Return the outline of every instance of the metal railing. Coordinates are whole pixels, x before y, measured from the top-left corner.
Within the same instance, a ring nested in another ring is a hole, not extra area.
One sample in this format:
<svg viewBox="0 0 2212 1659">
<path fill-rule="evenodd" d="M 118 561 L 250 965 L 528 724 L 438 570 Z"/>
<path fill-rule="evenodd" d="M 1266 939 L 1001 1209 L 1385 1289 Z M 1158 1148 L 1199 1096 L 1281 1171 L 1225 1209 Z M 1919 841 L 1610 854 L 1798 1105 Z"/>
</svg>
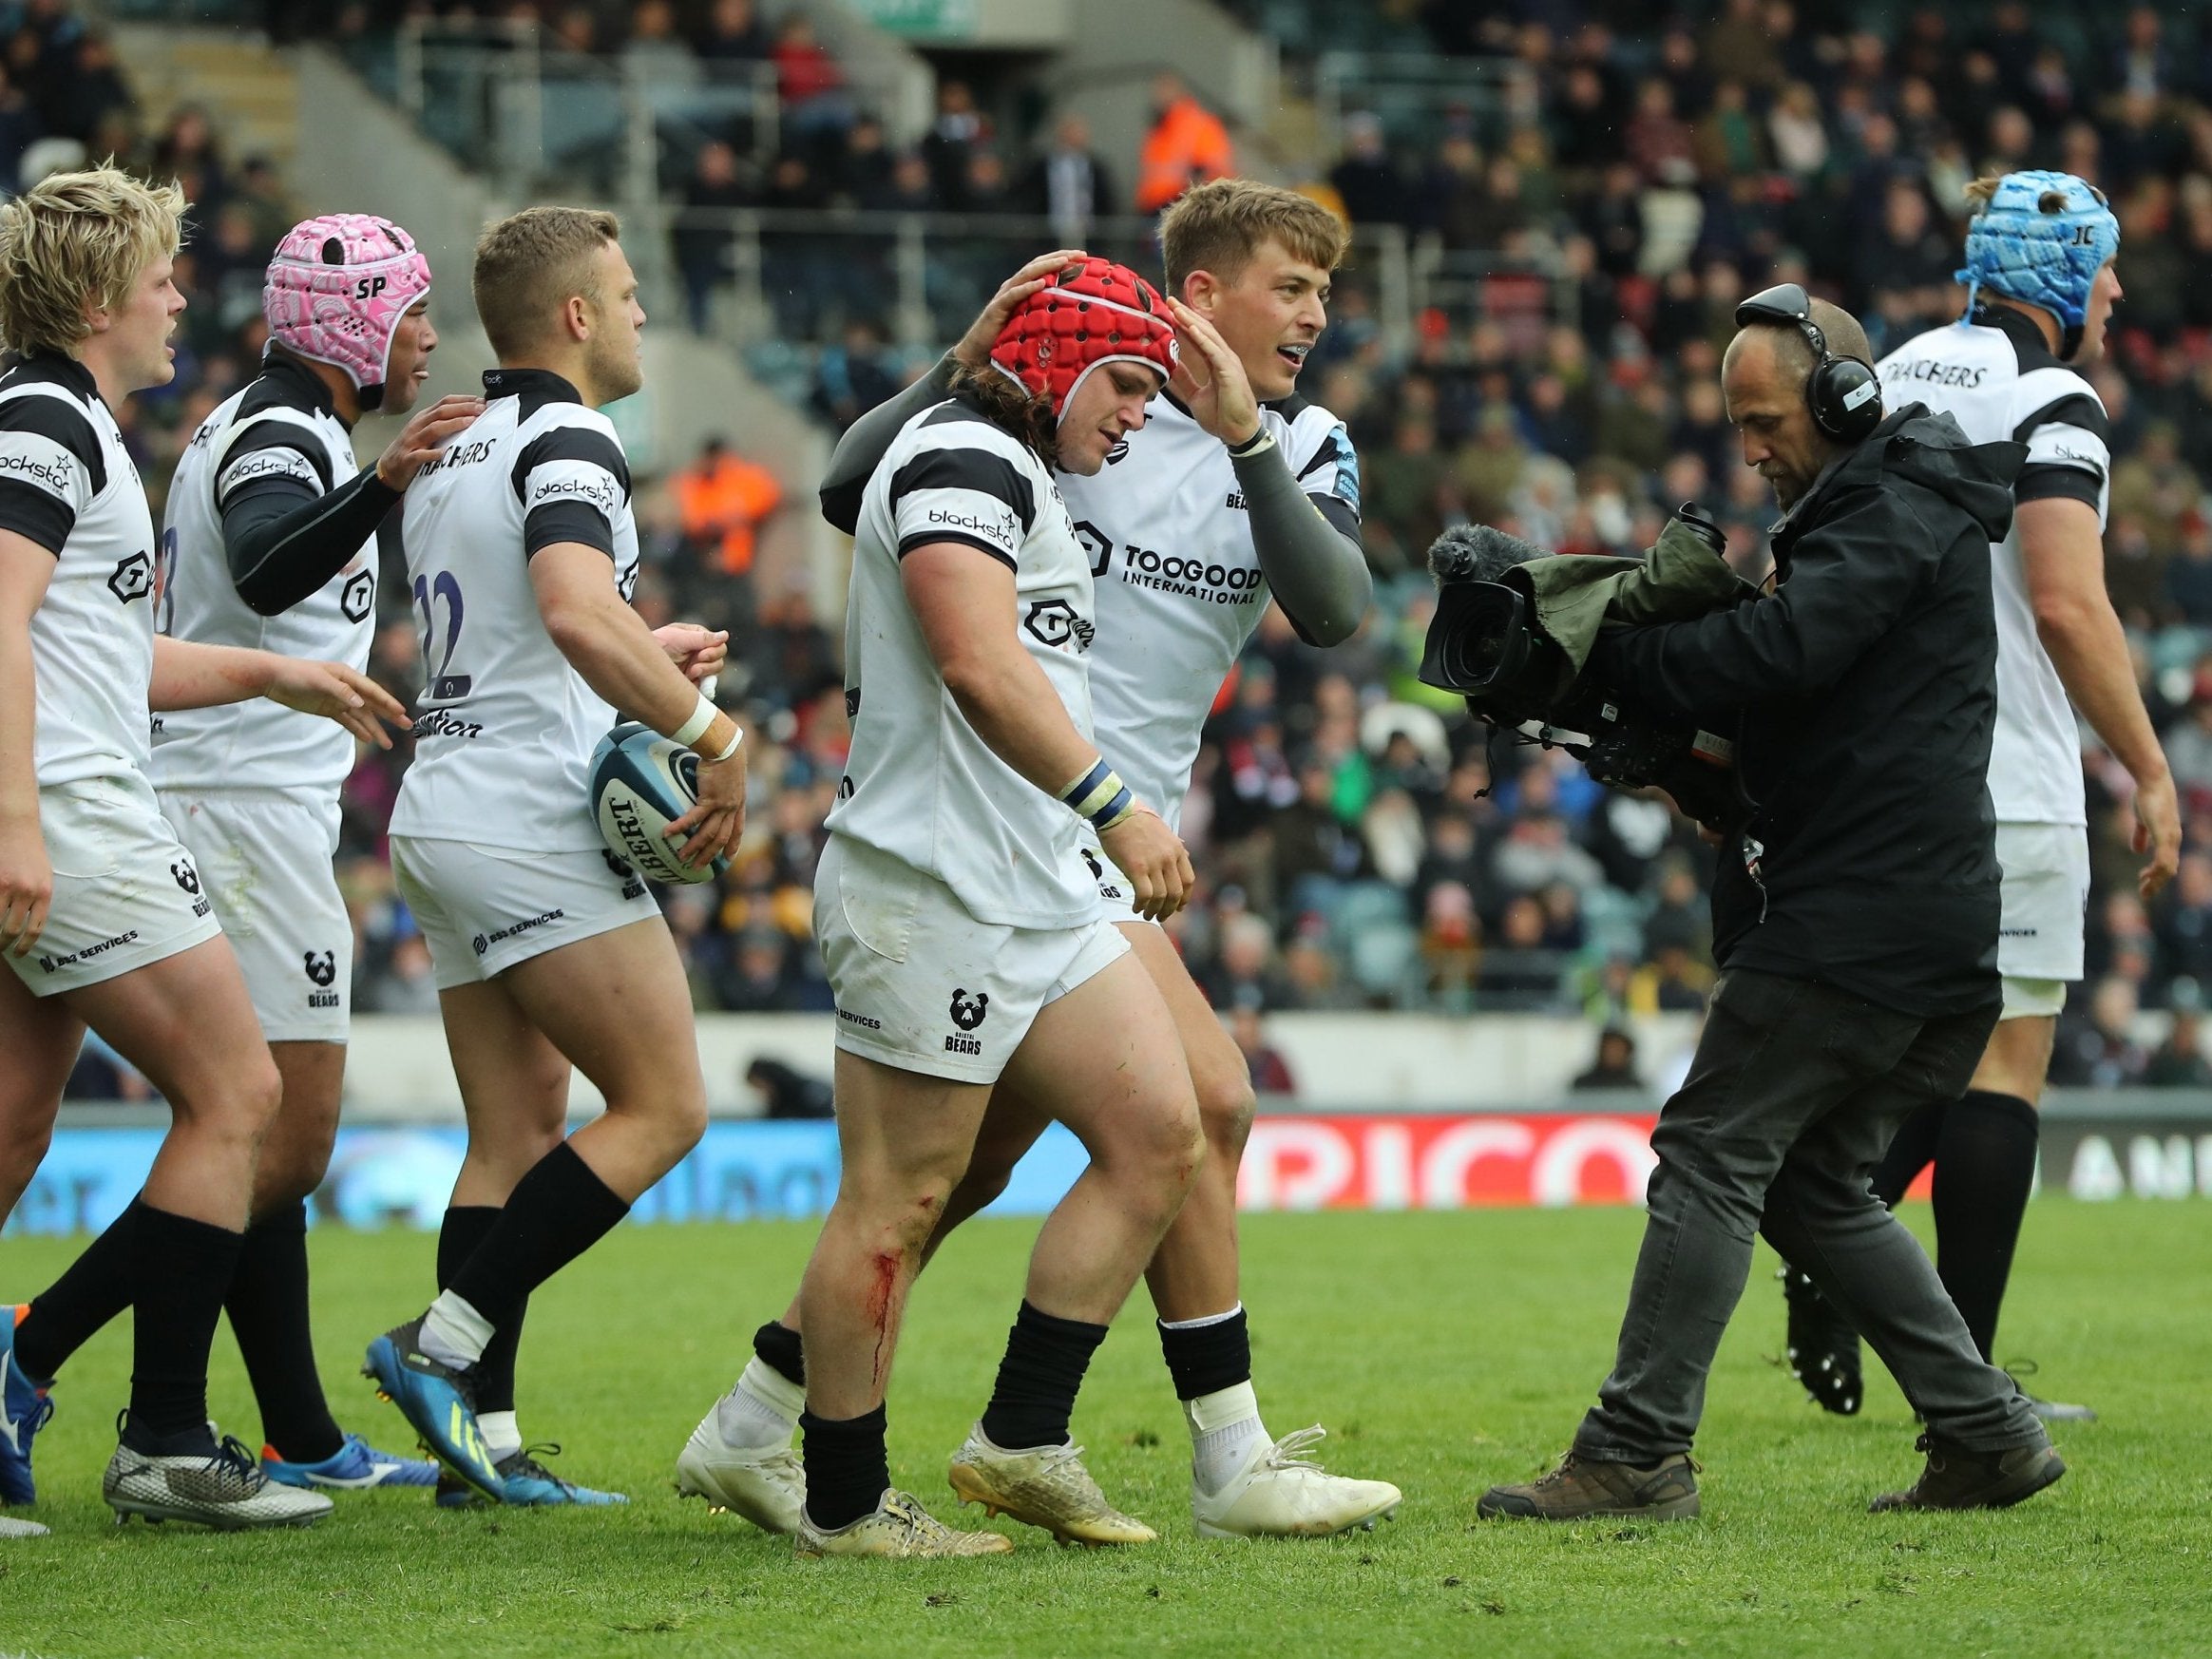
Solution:
<svg viewBox="0 0 2212 1659">
<path fill-rule="evenodd" d="M 1538 89 L 1527 67 L 1510 58 L 1329 50 L 1321 54 L 1314 65 L 1315 100 L 1324 156 L 1332 158 L 1342 150 L 1344 117 L 1355 108 L 1377 115 L 1393 141 L 1431 145 L 1440 134 L 1447 117 L 1462 114 L 1474 124 L 1474 136 L 1486 145 L 1496 143 L 1515 119 L 1534 119 L 1538 110 Z"/>
</svg>

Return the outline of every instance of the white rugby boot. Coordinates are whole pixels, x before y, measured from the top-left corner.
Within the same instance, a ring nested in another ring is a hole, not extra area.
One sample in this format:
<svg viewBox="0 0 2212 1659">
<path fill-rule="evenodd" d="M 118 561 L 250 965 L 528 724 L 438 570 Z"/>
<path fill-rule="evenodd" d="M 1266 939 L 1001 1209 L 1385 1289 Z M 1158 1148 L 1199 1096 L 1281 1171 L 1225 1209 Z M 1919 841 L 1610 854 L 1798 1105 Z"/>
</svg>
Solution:
<svg viewBox="0 0 2212 1659">
<path fill-rule="evenodd" d="M 1012 1451 L 998 1447 L 985 1437 L 979 1421 L 949 1464 L 948 1480 L 963 1503 L 981 1503 L 989 1518 L 1003 1513 L 1019 1521 L 1049 1531 L 1059 1542 L 1096 1546 L 1139 1544 L 1156 1541 L 1156 1533 L 1144 1523 L 1114 1508 L 1081 1461 L 1081 1447 L 1068 1441 L 1058 1446 Z"/>
<path fill-rule="evenodd" d="M 49 1535 L 49 1529 L 38 1523 L 11 1516 L 0 1516 L 0 1538 L 19 1538 Z"/>
<path fill-rule="evenodd" d="M 289 1486 L 270 1478 L 242 1442 L 226 1436 L 214 1449 L 181 1455 L 143 1454 L 120 1443 L 104 1473 L 101 1492 L 121 1521 L 135 1514 L 152 1521 L 181 1520 L 229 1531 L 312 1524 L 333 1512 L 333 1499 L 319 1492 Z"/>
<path fill-rule="evenodd" d="M 894 1488 L 887 1488 L 875 1510 L 842 1528 L 827 1532 L 815 1527 L 802 1511 L 794 1540 L 794 1554 L 803 1556 L 964 1557 L 1011 1553 L 1013 1540 L 996 1532 L 963 1532 L 947 1527 L 926 1512 L 917 1498 Z"/>
<path fill-rule="evenodd" d="M 1196 1532 L 1205 1537 L 1325 1536 L 1362 1526 L 1371 1531 L 1378 1518 L 1393 1518 L 1403 1496 L 1394 1484 L 1330 1475 L 1308 1456 L 1325 1433 L 1315 1424 L 1271 1442 L 1256 1438 L 1245 1464 L 1211 1495 L 1193 1481 L 1192 1510 Z"/>
<path fill-rule="evenodd" d="M 806 1489 L 803 1464 L 790 1441 L 766 1446 L 733 1443 L 725 1435 L 722 1422 L 723 1402 L 718 1402 L 693 1431 L 677 1462 L 677 1488 L 680 1496 L 703 1497 L 715 1512 L 732 1511 L 770 1534 L 795 1535 L 801 1528 Z"/>
</svg>

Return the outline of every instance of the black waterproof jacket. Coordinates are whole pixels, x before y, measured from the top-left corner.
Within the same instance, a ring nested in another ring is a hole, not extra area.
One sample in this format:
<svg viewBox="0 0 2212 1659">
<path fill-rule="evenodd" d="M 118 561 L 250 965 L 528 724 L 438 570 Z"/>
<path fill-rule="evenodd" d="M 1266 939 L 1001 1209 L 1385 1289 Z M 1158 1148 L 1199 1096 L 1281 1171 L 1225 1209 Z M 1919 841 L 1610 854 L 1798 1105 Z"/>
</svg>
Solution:
<svg viewBox="0 0 2212 1659">
<path fill-rule="evenodd" d="M 1860 446 L 1833 461 L 1773 533 L 1778 583 L 1772 595 L 1697 620 L 1606 634 L 1589 667 L 1629 697 L 1738 737 L 1737 771 L 1751 803 L 1745 822 L 1723 849 L 1713 897 L 1715 957 L 1721 964 L 1821 981 L 1900 1012 L 1926 1017 L 1967 1012 L 1995 999 L 2000 883 L 1986 779 L 1997 692 L 1990 545 L 2010 528 L 2012 481 L 2027 452 L 2016 443 L 1973 446 L 1954 420 L 1916 403 L 1889 415 Z"/>
</svg>

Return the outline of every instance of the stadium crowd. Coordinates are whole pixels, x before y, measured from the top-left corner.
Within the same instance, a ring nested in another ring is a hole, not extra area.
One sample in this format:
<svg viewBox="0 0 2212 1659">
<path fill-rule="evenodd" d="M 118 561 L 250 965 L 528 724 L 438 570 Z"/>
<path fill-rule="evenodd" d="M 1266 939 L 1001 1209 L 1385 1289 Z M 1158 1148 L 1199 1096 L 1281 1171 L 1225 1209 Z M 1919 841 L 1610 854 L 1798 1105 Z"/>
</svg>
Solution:
<svg viewBox="0 0 2212 1659">
<path fill-rule="evenodd" d="M 1677 501 L 1715 505 L 1745 573 L 1764 574 L 1766 486 L 1738 463 L 1715 372 L 1735 300 L 1771 280 L 1804 278 L 1862 315 L 1878 348 L 1955 315 L 1964 182 L 1992 166 L 2063 165 L 2101 183 L 2121 214 L 2126 300 L 2095 379 L 2114 429 L 2109 576 L 2183 795 L 2190 846 L 2212 847 L 2212 311 L 2186 273 L 2212 245 L 2212 58 L 2150 6 L 2046 31 L 2012 3 L 1974 18 L 1923 10 L 1895 34 L 1834 33 L 1785 3 L 1735 0 L 1651 32 L 1453 23 L 1463 9 L 1429 8 L 1443 48 L 1500 53 L 1522 93 L 1497 117 L 1446 106 L 1410 126 L 1352 111 L 1342 155 L 1315 159 L 1312 182 L 1357 224 L 1397 223 L 1443 250 L 1503 256 L 1468 304 L 1424 311 L 1410 353 L 1392 355 L 1363 289 L 1347 283 L 1305 377 L 1306 393 L 1345 418 L 1361 449 L 1366 545 L 1379 581 L 1376 613 L 1351 644 L 1316 652 L 1272 614 L 1217 703 L 1184 818 L 1202 894 L 1173 927 L 1199 981 L 1224 1010 L 1371 1008 L 1626 1013 L 1700 1009 L 1710 979 L 1707 850 L 1666 803 L 1602 791 L 1564 753 L 1498 745 L 1413 677 L 1432 602 L 1422 552 L 1447 524 L 1478 519 L 1569 552 L 1640 548 Z M 639 491 L 648 620 L 696 618 L 734 633 L 723 696 L 743 708 L 753 744 L 751 824 L 742 854 L 715 885 L 661 890 L 703 1009 L 825 1010 L 830 995 L 809 936 L 811 878 L 846 745 L 837 623 L 799 594 L 753 587 L 751 532 L 771 512 L 810 510 L 722 448 Z M 12 177 L 56 136 L 182 180 L 196 209 L 179 282 L 190 293 L 177 381 L 122 414 L 148 480 L 164 477 L 180 440 L 257 361 L 259 269 L 290 211 L 272 167 L 226 153 L 204 113 L 187 107 L 145 133 L 110 48 L 58 5 L 0 5 L 0 165 Z M 2089 975 L 2059 1041 L 2058 1081 L 2206 1083 L 2192 1026 L 2155 1055 L 2127 1035 L 2138 1007 L 2193 1011 L 2212 972 L 2212 856 L 2191 850 L 2173 887 L 2147 910 L 2135 897 L 2123 775 L 2093 745 L 2085 753 L 2093 824 Z M 950 79 L 936 129 L 915 155 L 889 155 L 868 111 L 847 104 L 759 182 L 715 158 L 726 193 L 859 188 L 824 181 L 856 148 L 878 185 L 975 209 L 979 159 L 1005 191 L 1049 187 L 1046 146 L 1026 163 Z M 366 757 L 349 787 L 343 879 L 359 925 L 358 1005 L 377 1012 L 434 1009 L 427 953 L 393 889 L 381 837 L 406 752 Z M 741 0 L 704 8 L 536 9 L 609 49 L 657 30 L 702 54 L 776 52 L 793 29 Z M 824 345 L 815 409 L 842 427 L 916 370 L 862 318 Z M 420 650 L 391 586 L 373 668 L 411 691 Z M 1095 157 L 1101 200 L 1138 175 L 1138 157 Z M 353 6 L 336 23 L 364 29 L 390 19 Z M 1051 143 L 1088 144 L 1064 123 Z"/>
</svg>

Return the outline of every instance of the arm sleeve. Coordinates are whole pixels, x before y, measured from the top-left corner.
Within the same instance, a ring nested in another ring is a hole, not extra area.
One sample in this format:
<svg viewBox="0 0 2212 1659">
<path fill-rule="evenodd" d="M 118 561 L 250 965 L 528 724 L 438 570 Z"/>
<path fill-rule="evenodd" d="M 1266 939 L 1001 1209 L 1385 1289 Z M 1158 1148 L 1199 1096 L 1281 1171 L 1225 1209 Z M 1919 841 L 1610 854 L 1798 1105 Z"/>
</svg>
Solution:
<svg viewBox="0 0 2212 1659">
<path fill-rule="evenodd" d="M 401 498 L 369 467 L 326 495 L 289 476 L 261 479 L 226 494 L 222 510 L 223 540 L 232 580 L 242 601 L 259 616 L 276 616 L 309 597 L 337 573 L 372 541 L 388 512 Z"/>
<path fill-rule="evenodd" d="M 919 546 L 942 542 L 970 545 L 1012 568 L 1018 567 L 1020 551 L 1036 519 L 1036 493 L 1028 478 L 1008 458 L 990 449 L 959 444 L 960 425 L 939 429 L 948 435 L 946 446 L 924 450 L 903 464 L 890 480 L 889 496 L 899 559 Z"/>
<path fill-rule="evenodd" d="M 0 402 L 0 528 L 17 532 L 59 557 L 77 518 L 106 485 L 99 440 L 85 414 L 60 397 L 32 393 Z"/>
<path fill-rule="evenodd" d="M 1280 447 L 1270 443 L 1252 455 L 1231 458 L 1240 491 L 1246 499 L 1256 556 L 1275 598 L 1300 638 L 1309 644 L 1327 646 L 1342 642 L 1357 629 L 1372 599 L 1372 581 L 1359 539 L 1355 483 L 1349 502 L 1335 486 L 1342 468 L 1331 477 L 1331 493 L 1310 495 L 1294 476 Z"/>
<path fill-rule="evenodd" d="M 1692 621 L 1602 633 L 1588 664 L 1604 681 L 1669 715 L 1701 720 L 1721 717 L 1764 697 L 1813 693 L 1833 683 L 1909 606 L 1940 555 L 1916 516 L 1884 489 L 1865 490 L 1831 521 L 1806 532 L 1791 554 L 1788 578 L 1772 595 Z"/>
<path fill-rule="evenodd" d="M 948 353 L 924 376 L 893 397 L 860 416 L 839 440 L 818 491 L 825 521 L 848 535 L 855 533 L 863 496 L 868 482 L 901 429 L 915 415 L 945 396 L 956 364 Z"/>
<path fill-rule="evenodd" d="M 610 433 L 588 426 L 557 426 L 545 430 L 524 447 L 511 472 L 511 482 L 524 511 L 524 554 L 532 556 L 547 545 L 577 542 L 614 557 L 616 526 L 631 499 L 631 481 L 621 449 Z"/>
</svg>

